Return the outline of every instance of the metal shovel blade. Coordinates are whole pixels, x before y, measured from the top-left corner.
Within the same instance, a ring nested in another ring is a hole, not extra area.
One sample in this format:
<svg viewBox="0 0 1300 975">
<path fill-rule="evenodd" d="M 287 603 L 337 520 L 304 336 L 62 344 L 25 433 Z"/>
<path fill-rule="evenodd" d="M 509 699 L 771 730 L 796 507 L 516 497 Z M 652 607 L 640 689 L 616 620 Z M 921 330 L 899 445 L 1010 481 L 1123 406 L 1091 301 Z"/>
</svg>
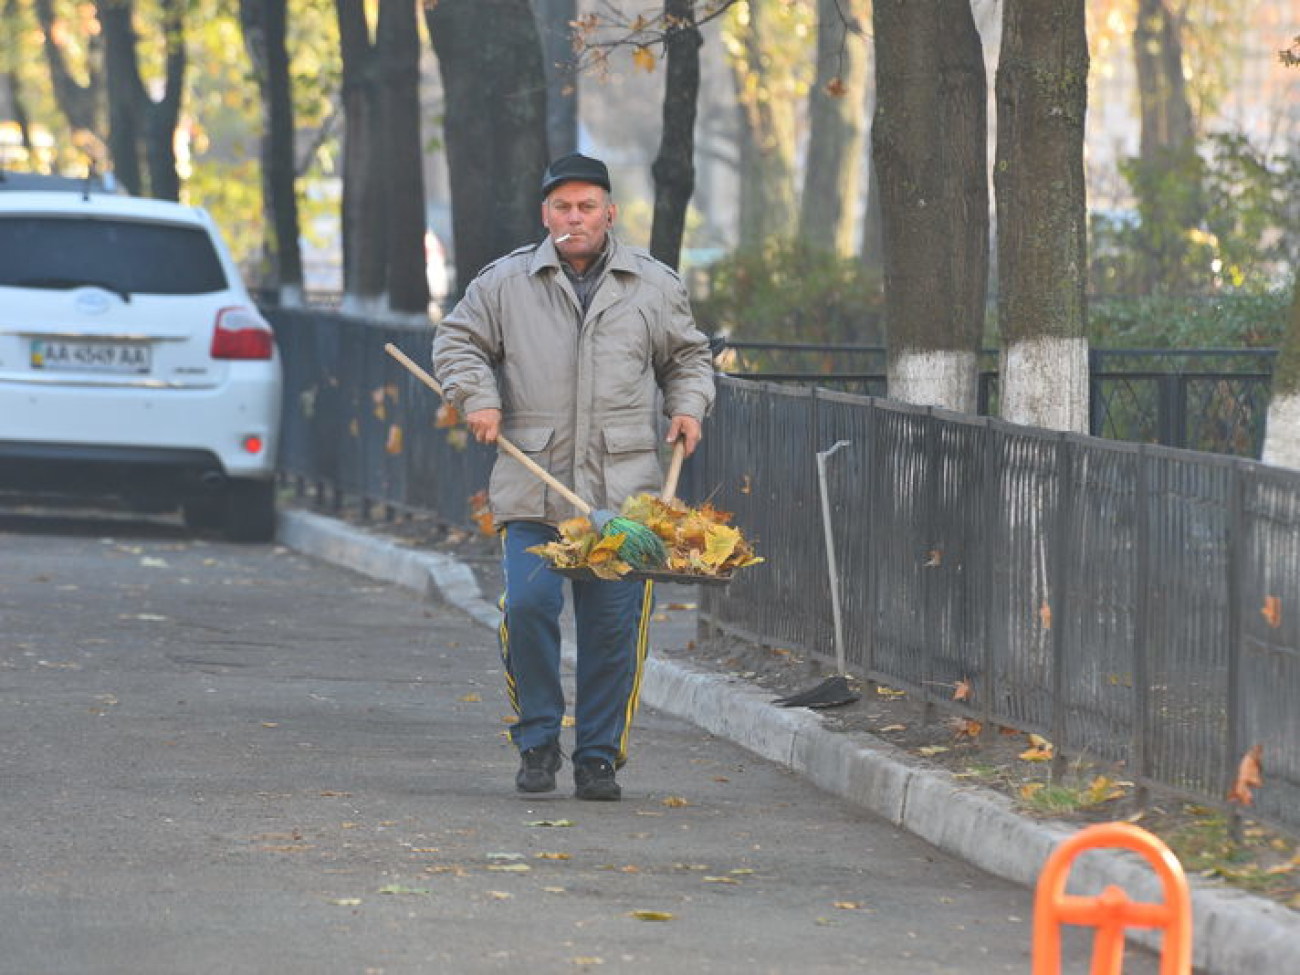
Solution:
<svg viewBox="0 0 1300 975">
<path fill-rule="evenodd" d="M 860 695 L 852 690 L 845 676 L 835 675 L 824 680 L 816 686 L 790 696 L 777 699 L 773 703 L 779 706 L 789 707 L 828 708 L 850 704 L 860 699 Z"/>
</svg>

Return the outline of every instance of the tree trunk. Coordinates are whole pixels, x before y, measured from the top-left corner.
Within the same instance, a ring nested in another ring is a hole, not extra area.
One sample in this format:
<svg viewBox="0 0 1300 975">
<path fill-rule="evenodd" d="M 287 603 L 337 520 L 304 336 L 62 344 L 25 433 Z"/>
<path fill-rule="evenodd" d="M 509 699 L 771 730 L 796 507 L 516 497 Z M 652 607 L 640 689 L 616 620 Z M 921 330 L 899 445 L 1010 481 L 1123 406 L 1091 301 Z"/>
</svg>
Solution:
<svg viewBox="0 0 1300 975">
<path fill-rule="evenodd" d="M 1195 129 L 1184 76 L 1180 18 L 1169 8 L 1168 0 L 1139 0 L 1133 38 L 1140 117 L 1140 156 L 1147 161 L 1153 159 L 1159 150 L 1185 146 L 1195 140 Z"/>
<path fill-rule="evenodd" d="M 1001 50 L 997 78 L 998 132 L 995 180 L 998 219 L 999 317 L 1002 341 L 1001 414 L 1012 422 L 1079 432 L 1088 430 L 1088 375 L 1086 327 L 1086 200 L 1083 159 L 1089 61 L 1083 0 L 1005 0 Z"/>
<path fill-rule="evenodd" d="M 294 122 L 287 47 L 286 0 L 240 0 L 239 11 L 245 46 L 252 63 L 261 99 L 263 128 L 260 145 L 263 223 L 267 230 L 263 239 L 265 280 L 276 287 L 281 305 L 296 306 L 302 303 L 303 273 L 299 240 L 299 220 L 295 187 Z"/>
<path fill-rule="evenodd" d="M 43 35 L 43 47 L 46 61 L 50 72 L 55 99 L 73 131 L 89 133 L 100 143 L 104 143 L 103 110 L 103 79 L 99 63 L 103 57 L 102 34 L 92 34 L 88 39 L 87 82 L 84 86 L 76 81 L 67 64 L 63 49 L 58 40 L 59 35 L 52 0 L 36 0 L 35 7 Z M 107 163 L 108 159 L 99 159 L 99 163 Z"/>
<path fill-rule="evenodd" d="M 150 99 L 141 77 L 137 52 L 138 37 L 134 24 L 134 9 L 131 0 L 97 0 L 96 11 L 104 34 L 106 79 L 109 110 L 109 147 L 116 177 L 131 194 L 173 200 L 179 199 L 180 181 L 176 166 L 174 140 L 184 87 L 186 65 L 183 0 L 165 0 L 161 5 L 163 41 L 166 50 L 162 98 L 155 102 Z"/>
<path fill-rule="evenodd" d="M 145 121 L 144 138 L 144 155 L 148 166 L 150 195 L 156 198 L 177 201 L 180 197 L 180 181 L 175 150 L 175 135 L 180 114 L 187 62 L 185 45 L 184 0 L 165 0 L 162 4 L 162 27 L 166 52 L 163 96 L 156 102 L 144 95 L 144 86 L 139 86 L 144 100 L 141 111 Z"/>
<path fill-rule="evenodd" d="M 378 57 L 372 43 L 363 0 L 336 0 L 343 68 L 344 133 L 342 215 L 344 279 L 344 311 L 357 315 L 377 314 L 385 310 L 383 298 L 386 274 L 384 223 L 383 167 L 380 158 L 382 135 L 379 106 Z"/>
<path fill-rule="evenodd" d="M 7 103 L 19 132 L 21 147 L 27 155 L 30 166 L 34 169 L 40 165 L 35 144 L 33 140 L 29 113 L 27 109 L 22 82 L 16 69 L 19 56 L 16 41 L 21 29 L 19 17 L 18 0 L 5 0 L 3 11 L 0 15 L 0 28 L 6 32 L 3 55 L 4 66 L 3 79 L 4 96 L 0 98 L 0 104 Z"/>
<path fill-rule="evenodd" d="M 1143 260 L 1141 271 L 1146 290 L 1179 290 L 1188 286 L 1186 275 L 1188 241 L 1185 231 L 1199 226 L 1204 220 L 1205 205 L 1199 182 L 1201 166 L 1197 152 L 1195 124 L 1183 70 L 1182 17 L 1171 9 L 1169 0 L 1138 0 L 1133 40 L 1140 118 L 1139 158 L 1131 179 L 1138 202 Z"/>
<path fill-rule="evenodd" d="M 667 64 L 660 149 L 652 167 L 655 186 L 654 216 L 650 244 L 651 254 L 674 269 L 678 267 L 688 208 L 694 189 L 694 133 L 700 81 L 699 50 L 703 42 L 695 23 L 694 0 L 665 0 L 664 17 L 668 25 L 665 43 Z"/>
<path fill-rule="evenodd" d="M 547 159 L 545 83 L 539 37 L 527 0 L 441 0 L 435 5 L 425 5 L 426 21 L 439 64 L 446 97 L 444 129 L 453 209 L 453 233 L 458 295 L 485 264 L 527 240 L 540 238 L 540 181 Z"/>
<path fill-rule="evenodd" d="M 773 237 L 788 236 L 796 231 L 797 217 L 794 181 L 794 121 L 792 100 L 781 96 L 772 88 L 781 82 L 765 68 L 765 49 L 769 30 L 764 0 L 747 0 L 748 22 L 735 21 L 743 51 L 731 58 L 739 116 L 739 201 L 738 234 L 741 247 L 754 247 Z"/>
<path fill-rule="evenodd" d="M 383 132 L 383 185 L 386 197 L 387 283 L 390 310 L 400 313 L 427 317 L 429 301 L 424 244 L 426 218 L 423 182 L 419 92 L 419 22 L 414 3 L 409 0 L 380 0 L 376 46 L 382 70 L 381 125 Z"/>
<path fill-rule="evenodd" d="M 864 210 L 860 249 L 861 260 L 866 271 L 878 274 L 883 282 L 884 271 L 883 232 L 878 169 L 874 160 L 874 127 L 868 122 L 865 159 L 866 167 L 866 204 Z M 866 120 L 874 119 L 877 97 L 873 71 L 869 71 L 864 108 Z"/>
<path fill-rule="evenodd" d="M 579 105 L 577 63 L 574 50 L 574 33 L 572 25 L 577 19 L 577 0 L 534 0 L 535 12 L 543 48 L 547 90 L 547 133 L 550 159 L 576 152 L 579 147 Z"/>
<path fill-rule="evenodd" d="M 1264 463 L 1300 470 L 1300 274 L 1297 274 L 1287 333 L 1283 343 L 1273 377 L 1272 395 L 1267 415 L 1266 432 L 1262 456 Z"/>
<path fill-rule="evenodd" d="M 141 153 L 143 128 L 142 109 L 147 97 L 141 84 L 136 49 L 137 37 L 132 20 L 134 10 L 130 0 L 97 0 L 96 11 L 103 31 L 105 48 L 105 70 L 109 123 L 108 146 L 116 178 L 131 195 L 146 195 L 145 170 Z"/>
<path fill-rule="evenodd" d="M 847 257 L 853 253 L 862 159 L 863 131 L 862 107 L 866 88 L 866 42 L 861 31 L 866 12 L 866 0 L 818 0 L 816 77 L 809 98 L 810 122 L 808 149 L 800 213 L 800 237 L 807 246 Z"/>
<path fill-rule="evenodd" d="M 981 44 L 969 7 L 938 0 L 876 0 L 874 9 L 877 67 L 877 105 L 873 128 L 873 150 L 880 183 L 885 267 L 885 301 L 889 354 L 889 395 L 897 399 L 974 412 L 977 392 L 977 358 L 983 322 L 988 268 L 987 87 Z"/>
</svg>

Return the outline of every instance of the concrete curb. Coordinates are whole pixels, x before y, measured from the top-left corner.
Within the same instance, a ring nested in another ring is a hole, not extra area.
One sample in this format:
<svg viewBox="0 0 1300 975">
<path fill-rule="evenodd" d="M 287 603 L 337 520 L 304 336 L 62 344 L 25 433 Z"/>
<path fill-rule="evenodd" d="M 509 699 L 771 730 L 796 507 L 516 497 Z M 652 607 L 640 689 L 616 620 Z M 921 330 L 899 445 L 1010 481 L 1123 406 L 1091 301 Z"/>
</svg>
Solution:
<svg viewBox="0 0 1300 975">
<path fill-rule="evenodd" d="M 1026 819 L 1003 796 L 966 785 L 944 771 L 918 767 L 897 749 L 867 736 L 833 733 L 809 710 L 776 708 L 758 688 L 652 656 L 646 661 L 641 698 L 646 705 L 685 720 L 804 775 L 819 788 L 859 805 L 951 854 L 993 874 L 1033 889 L 1049 852 L 1072 831 L 1070 827 Z M 283 511 L 280 518 L 280 543 L 310 556 L 425 593 L 433 592 L 494 631 L 500 618 L 497 608 L 483 597 L 470 568 L 445 554 L 414 550 L 321 516 L 301 511 Z M 1192 879 L 1194 964 L 1205 975 L 1300 973 L 1300 915 L 1265 899 L 1239 891 L 1201 886 Z M 1116 882 L 1137 899 L 1162 900 L 1157 881 L 1144 863 L 1126 853 L 1096 852 L 1081 858 L 1071 874 L 1073 889 L 1096 891 Z M 1133 939 L 1158 950 L 1159 937 L 1136 931 Z M 575 648 L 566 644 L 566 656 L 571 662 Z"/>
</svg>

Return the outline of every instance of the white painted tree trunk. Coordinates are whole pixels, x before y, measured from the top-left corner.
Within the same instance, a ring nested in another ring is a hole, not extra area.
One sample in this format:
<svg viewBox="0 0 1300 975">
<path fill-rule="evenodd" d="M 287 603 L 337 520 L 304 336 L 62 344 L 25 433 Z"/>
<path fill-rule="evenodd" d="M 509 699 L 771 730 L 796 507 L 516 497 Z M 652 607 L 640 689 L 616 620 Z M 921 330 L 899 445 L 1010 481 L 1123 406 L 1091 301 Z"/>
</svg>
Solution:
<svg viewBox="0 0 1300 975">
<path fill-rule="evenodd" d="M 1296 469 L 1300 469 L 1300 392 L 1275 395 L 1270 404 L 1267 415 L 1265 440 L 1261 459 L 1265 464 Z"/>
<path fill-rule="evenodd" d="M 1000 372 L 1000 417 L 1012 423 L 1087 434 L 1089 427 L 1089 378 L 1088 345 L 1086 338 L 1039 336 L 1012 344 L 1003 351 Z"/>
<path fill-rule="evenodd" d="M 389 306 L 387 294 L 365 296 L 354 294 L 345 294 L 340 307 L 340 312 L 345 315 L 362 318 L 386 318 L 389 313 Z"/>
<path fill-rule="evenodd" d="M 304 290 L 300 284 L 282 284 L 279 289 L 279 303 L 281 307 L 290 308 L 301 308 L 305 306 Z"/>
<path fill-rule="evenodd" d="M 889 365 L 887 378 L 889 397 L 912 404 L 940 407 L 957 412 L 976 413 L 977 407 L 978 360 L 976 355 L 968 352 L 948 350 L 925 350 L 902 353 Z"/>
</svg>

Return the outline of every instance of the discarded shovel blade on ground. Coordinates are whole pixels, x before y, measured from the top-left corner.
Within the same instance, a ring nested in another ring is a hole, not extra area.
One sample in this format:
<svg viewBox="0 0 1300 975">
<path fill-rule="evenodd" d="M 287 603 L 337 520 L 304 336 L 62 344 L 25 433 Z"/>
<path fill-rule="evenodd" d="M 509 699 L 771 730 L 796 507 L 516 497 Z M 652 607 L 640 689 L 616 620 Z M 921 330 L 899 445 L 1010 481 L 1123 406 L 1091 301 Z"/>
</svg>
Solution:
<svg viewBox="0 0 1300 975">
<path fill-rule="evenodd" d="M 851 704 L 860 699 L 860 695 L 852 689 L 844 675 L 834 675 L 813 687 L 798 693 L 777 699 L 773 703 L 779 706 L 788 707 L 827 708 Z"/>
<path fill-rule="evenodd" d="M 818 476 L 820 504 L 827 558 L 828 578 L 830 589 L 837 673 L 810 689 L 773 701 L 779 706 L 790 707 L 826 708 L 847 705 L 859 700 L 860 695 L 851 688 L 845 673 L 846 663 L 839 595 L 839 579 L 831 524 L 826 471 L 826 459 L 842 448 L 851 446 L 850 442 L 839 440 L 830 448 L 815 455 Z"/>
</svg>

